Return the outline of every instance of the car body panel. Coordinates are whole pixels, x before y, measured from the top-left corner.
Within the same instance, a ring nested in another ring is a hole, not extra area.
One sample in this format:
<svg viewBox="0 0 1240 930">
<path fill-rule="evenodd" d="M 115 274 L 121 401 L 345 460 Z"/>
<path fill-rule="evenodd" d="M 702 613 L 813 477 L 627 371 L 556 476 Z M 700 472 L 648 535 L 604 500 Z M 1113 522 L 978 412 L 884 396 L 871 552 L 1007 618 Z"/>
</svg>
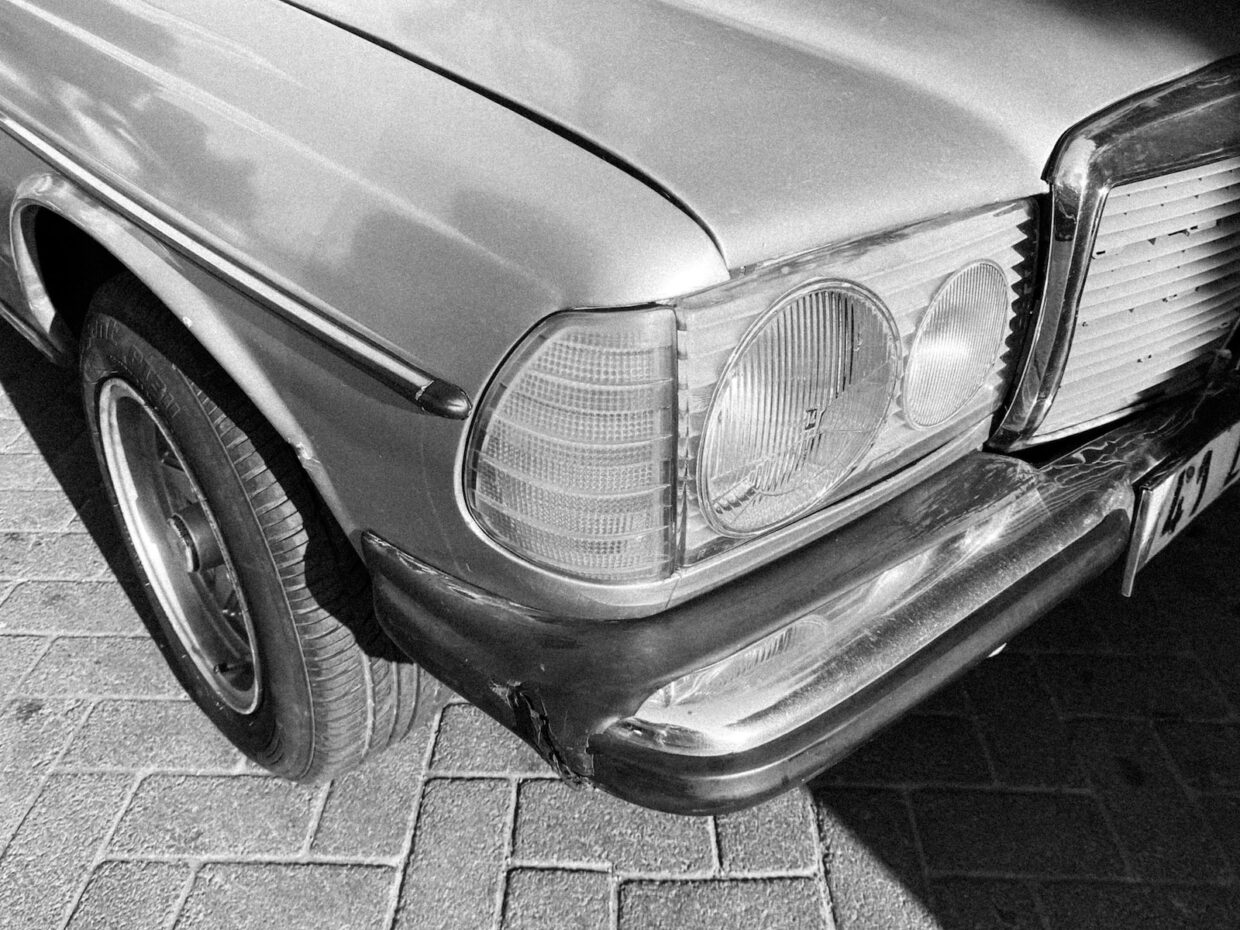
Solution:
<svg viewBox="0 0 1240 930">
<path fill-rule="evenodd" d="M 740 267 L 930 217 L 1039 193 L 1044 169 L 1058 138 L 1076 122 L 1144 88 L 1176 78 L 1240 49 L 1240 6 L 1227 0 L 1141 0 L 1133 3 L 978 0 L 933 4 L 911 0 L 642 0 L 613 4 L 566 0 L 507 3 L 467 0 L 412 4 L 381 0 L 293 0 L 497 93 L 580 134 L 632 164 L 682 199 L 713 231 L 731 268 Z"/>
<path fill-rule="evenodd" d="M 403 358 L 446 377 L 475 397 L 507 350 L 537 319 L 565 306 L 623 304 L 667 297 L 727 278 L 713 242 L 694 221 L 643 183 L 523 118 L 395 55 L 273 0 L 235 6 L 216 0 L 170 5 L 139 1 L 8 0 L 0 6 L 0 91 L 8 118 L 37 129 L 49 144 L 179 228 Z"/>
<path fill-rule="evenodd" d="M 453 468 L 453 454 L 461 433 L 460 422 L 420 415 L 406 397 L 379 382 L 353 362 L 278 314 L 267 312 L 230 285 L 121 216 L 0 133 L 0 167 L 22 166 L 31 181 L 18 192 L 22 202 L 52 210 L 106 245 L 119 262 L 144 283 L 221 365 L 298 455 L 306 472 L 354 542 L 366 528 L 383 525 L 438 562 L 455 566 L 442 510 L 442 487 L 434 475 Z M 0 269 L 0 302 L 16 308 L 23 297 L 9 264 Z M 409 461 L 425 462 L 426 468 L 409 469 Z"/>
</svg>

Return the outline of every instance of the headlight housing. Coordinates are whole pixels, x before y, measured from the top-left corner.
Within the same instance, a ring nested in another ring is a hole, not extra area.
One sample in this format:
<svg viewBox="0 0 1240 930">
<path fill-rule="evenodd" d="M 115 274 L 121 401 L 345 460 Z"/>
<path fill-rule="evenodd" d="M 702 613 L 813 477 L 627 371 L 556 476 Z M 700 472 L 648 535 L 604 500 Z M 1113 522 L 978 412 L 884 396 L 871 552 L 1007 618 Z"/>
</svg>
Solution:
<svg viewBox="0 0 1240 930">
<path fill-rule="evenodd" d="M 470 512 L 489 537 L 517 556 L 564 576 L 610 584 L 648 583 L 707 569 L 712 557 L 739 547 L 768 547 L 773 555 L 805 523 L 824 533 L 831 525 L 803 519 L 872 487 L 897 486 L 906 467 L 968 436 L 980 446 L 1005 391 L 1016 338 L 1022 327 L 1036 236 L 1033 201 L 1023 201 L 963 217 L 930 223 L 748 269 L 727 283 L 665 305 L 631 310 L 565 312 L 551 316 L 526 337 L 498 372 L 478 407 L 464 455 L 464 494 Z M 710 586 L 680 584 L 679 591 Z"/>
</svg>

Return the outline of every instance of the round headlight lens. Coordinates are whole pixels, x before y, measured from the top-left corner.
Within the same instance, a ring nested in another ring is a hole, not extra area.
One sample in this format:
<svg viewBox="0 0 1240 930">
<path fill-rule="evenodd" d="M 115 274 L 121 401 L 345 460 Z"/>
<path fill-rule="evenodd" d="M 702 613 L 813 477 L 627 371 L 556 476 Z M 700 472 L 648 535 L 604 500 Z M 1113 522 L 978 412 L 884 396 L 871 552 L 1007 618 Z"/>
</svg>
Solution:
<svg viewBox="0 0 1240 930">
<path fill-rule="evenodd" d="M 1011 290 L 1006 273 L 993 261 L 979 261 L 959 269 L 939 288 L 919 325 L 904 375 L 902 406 L 909 422 L 920 429 L 941 425 L 959 412 L 976 394 L 993 368 L 1002 347 L 1005 328 L 1011 304 Z"/>
<path fill-rule="evenodd" d="M 704 516 L 717 531 L 734 536 L 751 535 L 792 520 L 821 503 L 867 453 L 887 416 L 899 375 L 900 355 L 895 327 L 886 308 L 875 295 L 849 282 L 817 282 L 805 285 L 780 300 L 755 325 L 737 349 L 719 381 L 703 429 L 698 468 L 698 490 Z"/>
</svg>

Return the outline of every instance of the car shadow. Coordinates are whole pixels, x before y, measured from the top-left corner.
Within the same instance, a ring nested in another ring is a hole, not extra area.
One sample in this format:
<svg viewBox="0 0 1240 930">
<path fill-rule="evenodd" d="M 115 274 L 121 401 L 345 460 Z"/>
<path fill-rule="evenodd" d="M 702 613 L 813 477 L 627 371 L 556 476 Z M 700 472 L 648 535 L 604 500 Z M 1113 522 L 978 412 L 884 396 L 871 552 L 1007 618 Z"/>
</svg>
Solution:
<svg viewBox="0 0 1240 930">
<path fill-rule="evenodd" d="M 837 924 L 841 928 L 997 928 L 1163 927 L 1234 928 L 1240 922 L 1240 654 L 1240 595 L 1234 586 L 1236 551 L 1232 529 L 1240 518 L 1240 494 L 1233 490 L 1141 574 L 1132 600 L 1119 595 L 1120 571 L 1112 568 L 1037 622 L 1008 646 L 809 785 Z"/>
<path fill-rule="evenodd" d="M 104 494 L 99 471 L 91 445 L 80 397 L 76 370 L 55 366 L 8 325 L 0 326 L 0 390 L 27 433 L 22 446 L 40 455 L 74 509 L 82 527 L 91 537 L 134 605 L 145 618 L 148 614 L 146 600 L 125 553 L 123 541 Z"/>
</svg>

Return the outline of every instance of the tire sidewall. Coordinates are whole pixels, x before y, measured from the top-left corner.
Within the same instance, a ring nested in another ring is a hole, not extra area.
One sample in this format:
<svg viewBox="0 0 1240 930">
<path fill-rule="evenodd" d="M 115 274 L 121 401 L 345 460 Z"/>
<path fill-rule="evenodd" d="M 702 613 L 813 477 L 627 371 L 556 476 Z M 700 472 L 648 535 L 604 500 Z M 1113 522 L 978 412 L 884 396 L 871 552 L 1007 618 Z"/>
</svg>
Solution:
<svg viewBox="0 0 1240 930">
<path fill-rule="evenodd" d="M 92 442 L 104 476 L 104 490 L 121 527 L 122 537 L 153 611 L 152 633 L 179 682 L 222 732 L 257 763 L 294 780 L 309 770 L 314 742 L 314 723 L 309 678 L 292 611 L 273 556 L 246 489 L 202 402 L 210 397 L 210 377 L 203 378 L 198 346 L 187 346 L 147 331 L 158 323 L 129 300 L 112 299 L 106 288 L 97 296 L 83 329 L 81 363 L 83 399 Z M 200 489 L 223 538 L 252 623 L 261 681 L 258 707 L 244 715 L 225 705 L 199 672 L 153 590 L 121 513 L 101 442 L 99 399 L 101 384 L 113 377 L 122 378 L 146 401 L 173 440 Z"/>
</svg>

